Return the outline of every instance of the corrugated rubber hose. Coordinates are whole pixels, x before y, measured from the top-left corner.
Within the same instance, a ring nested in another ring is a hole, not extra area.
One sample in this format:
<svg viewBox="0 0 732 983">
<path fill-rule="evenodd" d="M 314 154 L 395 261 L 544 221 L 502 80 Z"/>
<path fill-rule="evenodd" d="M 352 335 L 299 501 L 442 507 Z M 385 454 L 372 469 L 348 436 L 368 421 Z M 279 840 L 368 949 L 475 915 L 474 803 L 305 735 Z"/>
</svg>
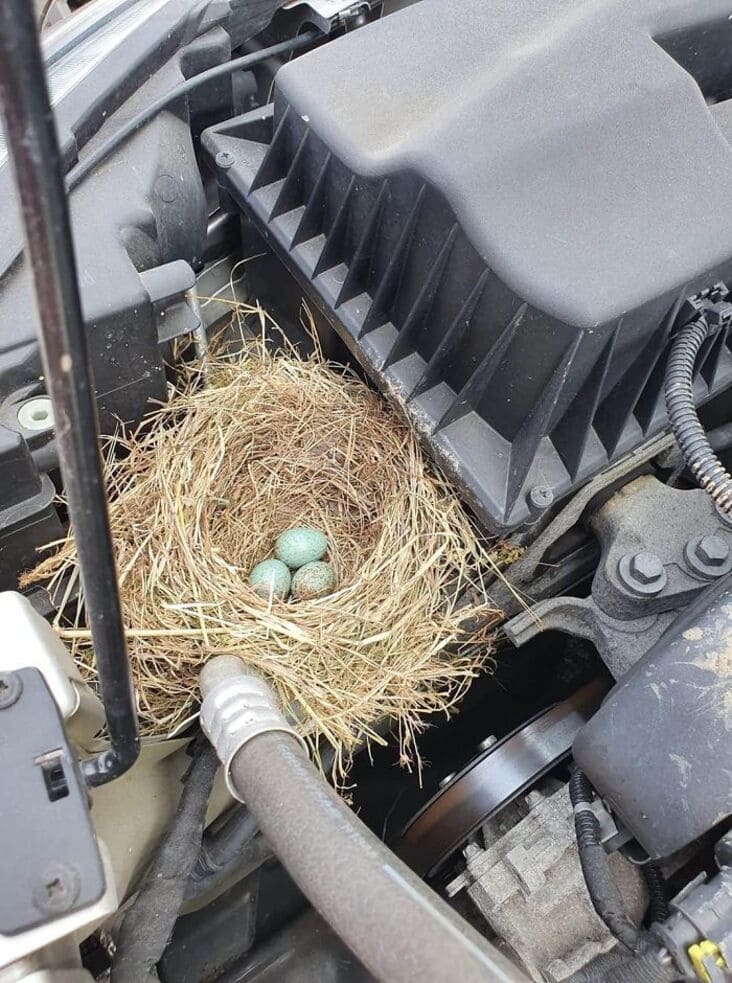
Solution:
<svg viewBox="0 0 732 983">
<path fill-rule="evenodd" d="M 156 853 L 141 882 L 138 894 L 125 915 L 119 933 L 111 974 L 112 983 L 138 983 L 157 978 L 155 967 L 170 938 L 183 901 L 190 874 L 199 854 L 207 808 L 219 762 L 214 748 L 206 745 L 200 747 L 186 776 L 177 811 L 161 840 Z"/>
<path fill-rule="evenodd" d="M 664 390 L 668 419 L 687 466 L 701 487 L 708 492 L 719 507 L 732 517 L 732 477 L 723 466 L 712 447 L 697 414 L 693 393 L 694 369 L 701 349 L 709 334 L 709 324 L 703 315 L 679 330 L 672 343 L 666 368 Z"/>
<path fill-rule="evenodd" d="M 621 896 L 610 870 L 608 856 L 600 841 L 600 823 L 590 807 L 594 794 L 588 779 L 579 769 L 574 769 L 569 784 L 570 799 L 574 808 L 576 836 L 580 860 L 590 899 L 596 912 L 611 932 L 633 953 L 639 952 L 641 945 L 641 933 L 628 916 Z"/>
<path fill-rule="evenodd" d="M 616 949 L 599 957 L 586 967 L 570 978 L 569 983 L 675 983 L 684 979 L 683 975 L 668 962 L 661 959 L 658 952 L 649 949 L 634 956 L 629 956 Z"/>
<path fill-rule="evenodd" d="M 647 924 L 666 921 L 670 915 L 665 881 L 660 869 L 657 864 L 650 862 L 642 866 L 641 870 L 649 895 L 649 903 L 647 915 Z"/>
</svg>

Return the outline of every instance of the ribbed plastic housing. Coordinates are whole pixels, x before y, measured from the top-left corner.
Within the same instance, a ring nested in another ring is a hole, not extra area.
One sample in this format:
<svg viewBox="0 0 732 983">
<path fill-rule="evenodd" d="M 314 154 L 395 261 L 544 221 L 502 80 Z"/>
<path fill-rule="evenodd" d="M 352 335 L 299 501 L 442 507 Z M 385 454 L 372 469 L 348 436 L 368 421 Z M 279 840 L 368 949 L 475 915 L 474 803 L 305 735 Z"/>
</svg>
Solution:
<svg viewBox="0 0 732 983">
<path fill-rule="evenodd" d="M 633 5 L 606 4 L 602 25 L 618 48 L 598 61 L 592 14 L 567 20 L 579 2 L 556 5 L 554 30 L 545 30 L 545 47 L 525 49 L 538 6 L 529 2 L 464 0 L 445 22 L 444 3 L 426 0 L 291 63 L 278 74 L 274 105 L 206 130 L 203 143 L 214 161 L 221 150 L 230 155 L 217 170 L 222 186 L 255 223 L 383 391 L 399 403 L 428 447 L 488 527 L 503 532 L 533 519 L 548 487 L 557 499 L 665 426 L 662 380 L 670 333 L 681 301 L 732 273 L 732 235 L 709 230 L 716 181 L 731 200 L 732 157 L 691 76 L 653 38 L 638 33 Z M 699 402 L 732 384 L 732 361 L 724 332 L 706 343 L 696 384 Z M 437 58 L 454 66 L 454 87 L 440 77 Z M 639 99 L 638 86 L 650 77 L 654 85 Z M 658 3 L 645 3 L 646 13 L 663 10 Z"/>
</svg>

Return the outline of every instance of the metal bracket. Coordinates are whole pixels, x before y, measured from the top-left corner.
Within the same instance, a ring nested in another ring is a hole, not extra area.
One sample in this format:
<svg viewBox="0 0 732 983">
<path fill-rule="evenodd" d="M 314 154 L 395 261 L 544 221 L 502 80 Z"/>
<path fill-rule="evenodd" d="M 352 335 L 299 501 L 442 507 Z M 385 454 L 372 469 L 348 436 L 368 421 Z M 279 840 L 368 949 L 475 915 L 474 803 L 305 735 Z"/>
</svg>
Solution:
<svg viewBox="0 0 732 983">
<path fill-rule="evenodd" d="M 0 731 L 2 738 L 0 777 L 5 792 L 0 798 L 0 822 L 6 847 L 0 854 L 0 935 L 12 936 L 94 904 L 104 895 L 105 879 L 101 857 L 90 818 L 86 788 L 66 736 L 61 716 L 49 687 L 38 669 L 24 668 L 17 671 L 0 673 Z"/>
<path fill-rule="evenodd" d="M 712 578 L 719 579 L 727 573 L 732 559 L 732 531 L 715 509 L 710 497 L 701 489 L 683 490 L 668 487 L 649 474 L 628 482 L 593 513 L 589 522 L 603 550 L 589 597 L 560 596 L 541 601 L 509 621 L 504 629 L 507 636 L 517 647 L 542 632 L 552 629 L 592 641 L 615 678 L 621 677 L 655 643 L 682 608 L 707 587 Z M 635 575 L 632 562 L 644 561 Z M 661 573 L 657 585 L 652 584 L 652 575 Z M 702 545 L 710 551 L 699 558 Z M 651 584 L 646 593 L 643 577 Z M 703 557 L 709 561 L 702 570 Z M 690 530 L 696 535 L 689 540 Z"/>
</svg>

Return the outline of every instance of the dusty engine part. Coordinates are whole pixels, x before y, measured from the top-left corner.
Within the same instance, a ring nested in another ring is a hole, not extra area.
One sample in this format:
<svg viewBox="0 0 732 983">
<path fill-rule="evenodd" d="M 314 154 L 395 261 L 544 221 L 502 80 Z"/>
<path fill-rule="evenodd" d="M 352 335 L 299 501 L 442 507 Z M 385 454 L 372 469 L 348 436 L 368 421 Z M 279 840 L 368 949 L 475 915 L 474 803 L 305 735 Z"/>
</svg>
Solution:
<svg viewBox="0 0 732 983">
<path fill-rule="evenodd" d="M 602 552 L 589 597 L 555 597 L 541 602 L 512 619 L 504 628 L 515 645 L 522 645 L 540 632 L 556 629 L 592 641 L 615 678 L 621 678 L 660 637 L 683 609 L 714 582 L 724 578 L 732 569 L 732 524 L 714 505 L 710 497 L 700 489 L 676 489 L 664 484 L 648 474 L 628 483 L 593 513 L 590 525 L 600 544 Z"/>
<path fill-rule="evenodd" d="M 477 829 L 492 816 L 497 814 L 569 754 L 574 737 L 599 706 L 607 687 L 600 681 L 588 685 L 565 701 L 546 711 L 501 741 L 488 743 L 463 771 L 451 777 L 434 798 L 414 817 L 395 844 L 396 851 L 418 873 L 429 875 Z"/>
<path fill-rule="evenodd" d="M 598 956 L 613 949 L 618 943 L 594 911 L 587 893 L 576 848 L 572 809 L 566 785 L 549 779 L 544 785 L 515 802 L 512 808 L 484 824 L 479 834 L 463 848 L 467 869 L 447 886 L 449 896 L 465 889 L 495 934 L 515 952 L 534 980 L 555 983 L 566 980 Z M 639 925 L 647 903 L 646 890 L 640 872 L 617 852 L 612 858 L 613 873 L 633 918 Z"/>
<path fill-rule="evenodd" d="M 732 729 L 729 725 L 729 700 L 732 687 L 732 589 L 727 581 L 705 592 L 671 627 L 609 694 L 602 707 L 574 740 L 573 754 L 584 773 L 652 858 L 668 856 L 725 821 L 732 813 Z"/>
</svg>

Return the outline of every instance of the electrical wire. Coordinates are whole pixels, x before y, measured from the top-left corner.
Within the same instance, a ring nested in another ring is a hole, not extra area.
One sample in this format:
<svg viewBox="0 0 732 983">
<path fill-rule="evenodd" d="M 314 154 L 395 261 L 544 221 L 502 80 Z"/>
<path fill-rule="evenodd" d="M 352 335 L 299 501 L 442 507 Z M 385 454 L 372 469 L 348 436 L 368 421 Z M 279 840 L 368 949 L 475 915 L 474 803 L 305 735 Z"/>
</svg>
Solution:
<svg viewBox="0 0 732 983">
<path fill-rule="evenodd" d="M 575 828 L 580 861 L 589 897 L 596 912 L 613 935 L 620 940 L 627 949 L 634 953 L 639 951 L 642 941 L 641 933 L 628 916 L 622 898 L 613 878 L 608 859 L 600 840 L 600 824 L 591 807 L 595 795 L 588 778 L 576 767 L 570 776 L 569 793 L 574 812 Z"/>
<path fill-rule="evenodd" d="M 714 451 L 700 421 L 696 410 L 693 387 L 695 369 L 700 352 L 710 333 L 710 328 L 706 316 L 702 315 L 681 329 L 675 337 L 670 349 L 664 380 L 664 390 L 668 419 L 687 466 L 701 487 L 706 490 L 721 510 L 732 517 L 732 476 L 724 467 Z"/>
<path fill-rule="evenodd" d="M 135 116 L 126 122 L 108 138 L 91 151 L 70 170 L 66 177 L 66 187 L 69 192 L 78 186 L 90 173 L 107 159 L 123 143 L 161 112 L 202 85 L 240 70 L 248 70 L 275 56 L 297 51 L 327 36 L 318 31 L 309 31 L 298 36 L 206 70 L 192 77 L 151 102 Z"/>
</svg>

